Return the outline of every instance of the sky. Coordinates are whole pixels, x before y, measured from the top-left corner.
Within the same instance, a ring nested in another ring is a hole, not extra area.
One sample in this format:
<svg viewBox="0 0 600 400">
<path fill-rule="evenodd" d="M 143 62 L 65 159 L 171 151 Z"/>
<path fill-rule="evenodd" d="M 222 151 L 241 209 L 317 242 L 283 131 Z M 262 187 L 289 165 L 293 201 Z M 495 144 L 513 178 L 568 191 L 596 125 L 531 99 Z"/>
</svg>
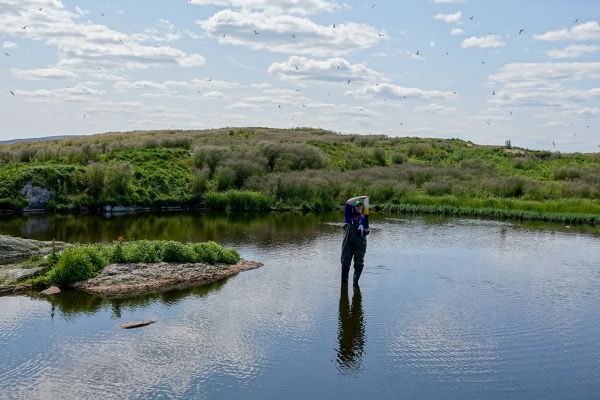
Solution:
<svg viewBox="0 0 600 400">
<path fill-rule="evenodd" d="M 148 129 L 196 129 L 257 126 L 280 127 L 317 127 L 344 133 L 375 134 L 465 139 L 480 144 L 503 144 L 509 139 L 514 146 L 557 151 L 600 152 L 600 0 L 413 0 L 334 1 L 324 0 L 0 0 L 0 141 L 21 138 Z"/>
</svg>

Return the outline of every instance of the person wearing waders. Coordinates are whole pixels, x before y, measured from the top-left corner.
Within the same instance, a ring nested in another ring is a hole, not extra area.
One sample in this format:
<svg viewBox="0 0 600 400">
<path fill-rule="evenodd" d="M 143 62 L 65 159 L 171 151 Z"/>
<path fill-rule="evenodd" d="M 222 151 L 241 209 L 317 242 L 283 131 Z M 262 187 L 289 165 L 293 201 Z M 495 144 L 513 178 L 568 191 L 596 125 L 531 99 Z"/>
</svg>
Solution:
<svg viewBox="0 0 600 400">
<path fill-rule="evenodd" d="M 368 196 L 358 196 L 350 199 L 346 202 L 344 212 L 344 237 L 342 245 L 341 263 L 342 265 L 342 285 L 347 285 L 349 276 L 350 264 L 354 258 L 354 266 L 353 287 L 358 288 L 358 282 L 364 266 L 364 257 L 366 252 L 367 242 L 366 237 L 369 233 L 368 212 Z M 367 207 L 364 207 L 366 202 Z"/>
</svg>

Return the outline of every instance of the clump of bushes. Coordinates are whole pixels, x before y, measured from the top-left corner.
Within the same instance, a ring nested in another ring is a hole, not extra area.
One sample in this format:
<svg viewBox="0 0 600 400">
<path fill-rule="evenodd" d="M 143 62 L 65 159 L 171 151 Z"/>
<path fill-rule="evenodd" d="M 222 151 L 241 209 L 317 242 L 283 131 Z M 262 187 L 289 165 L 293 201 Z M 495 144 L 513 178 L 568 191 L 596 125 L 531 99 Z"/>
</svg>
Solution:
<svg viewBox="0 0 600 400">
<path fill-rule="evenodd" d="M 221 263 L 230 265 L 238 263 L 240 259 L 239 253 L 234 249 L 224 247 L 214 242 L 186 244 L 174 241 L 158 241 L 141 240 L 129 242 L 118 242 L 106 244 L 82 245 L 68 248 L 61 253 L 48 273 L 37 281 L 65 286 L 92 278 L 110 263 L 155 263 L 159 262 L 196 263 Z"/>
</svg>

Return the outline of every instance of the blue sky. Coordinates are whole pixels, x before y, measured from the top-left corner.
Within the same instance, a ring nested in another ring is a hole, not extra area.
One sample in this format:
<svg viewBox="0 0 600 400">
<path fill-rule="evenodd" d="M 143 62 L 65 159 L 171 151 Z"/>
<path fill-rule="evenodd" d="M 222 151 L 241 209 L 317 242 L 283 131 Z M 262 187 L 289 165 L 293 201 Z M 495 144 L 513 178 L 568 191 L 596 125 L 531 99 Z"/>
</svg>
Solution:
<svg viewBox="0 0 600 400">
<path fill-rule="evenodd" d="M 67 134 L 83 134 L 140 129 L 197 129 L 229 126 L 320 127 L 346 133 L 459 138 L 483 144 L 501 144 L 509 138 L 516 146 L 563 151 L 599 151 L 600 139 L 600 1 L 517 1 L 429 0 L 406 2 L 393 1 L 265 0 L 143 0 L 114 1 L 42 0 L 0 0 L 0 115 L 3 121 L 0 140 Z"/>
</svg>

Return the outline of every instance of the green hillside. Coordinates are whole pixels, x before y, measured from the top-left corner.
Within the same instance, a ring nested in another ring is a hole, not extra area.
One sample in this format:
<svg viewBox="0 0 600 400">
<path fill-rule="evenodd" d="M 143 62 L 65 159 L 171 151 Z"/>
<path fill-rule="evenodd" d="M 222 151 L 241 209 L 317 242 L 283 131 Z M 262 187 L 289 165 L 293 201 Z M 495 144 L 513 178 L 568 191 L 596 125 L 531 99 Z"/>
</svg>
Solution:
<svg viewBox="0 0 600 400">
<path fill-rule="evenodd" d="M 495 146 L 482 146 L 456 139 L 390 138 L 383 136 L 345 135 L 317 129 L 226 128 L 215 130 L 112 133 L 42 142 L 23 142 L 0 145 L 0 210 L 21 211 L 28 203 L 21 190 L 29 182 L 53 191 L 56 196 L 46 205 L 49 211 L 72 211 L 97 208 L 104 205 L 179 206 L 259 210 L 264 209 L 338 209 L 347 198 L 360 194 L 370 194 L 372 203 L 376 208 L 400 211 L 553 220 L 565 222 L 600 223 L 600 154 L 562 153 Z"/>
</svg>

